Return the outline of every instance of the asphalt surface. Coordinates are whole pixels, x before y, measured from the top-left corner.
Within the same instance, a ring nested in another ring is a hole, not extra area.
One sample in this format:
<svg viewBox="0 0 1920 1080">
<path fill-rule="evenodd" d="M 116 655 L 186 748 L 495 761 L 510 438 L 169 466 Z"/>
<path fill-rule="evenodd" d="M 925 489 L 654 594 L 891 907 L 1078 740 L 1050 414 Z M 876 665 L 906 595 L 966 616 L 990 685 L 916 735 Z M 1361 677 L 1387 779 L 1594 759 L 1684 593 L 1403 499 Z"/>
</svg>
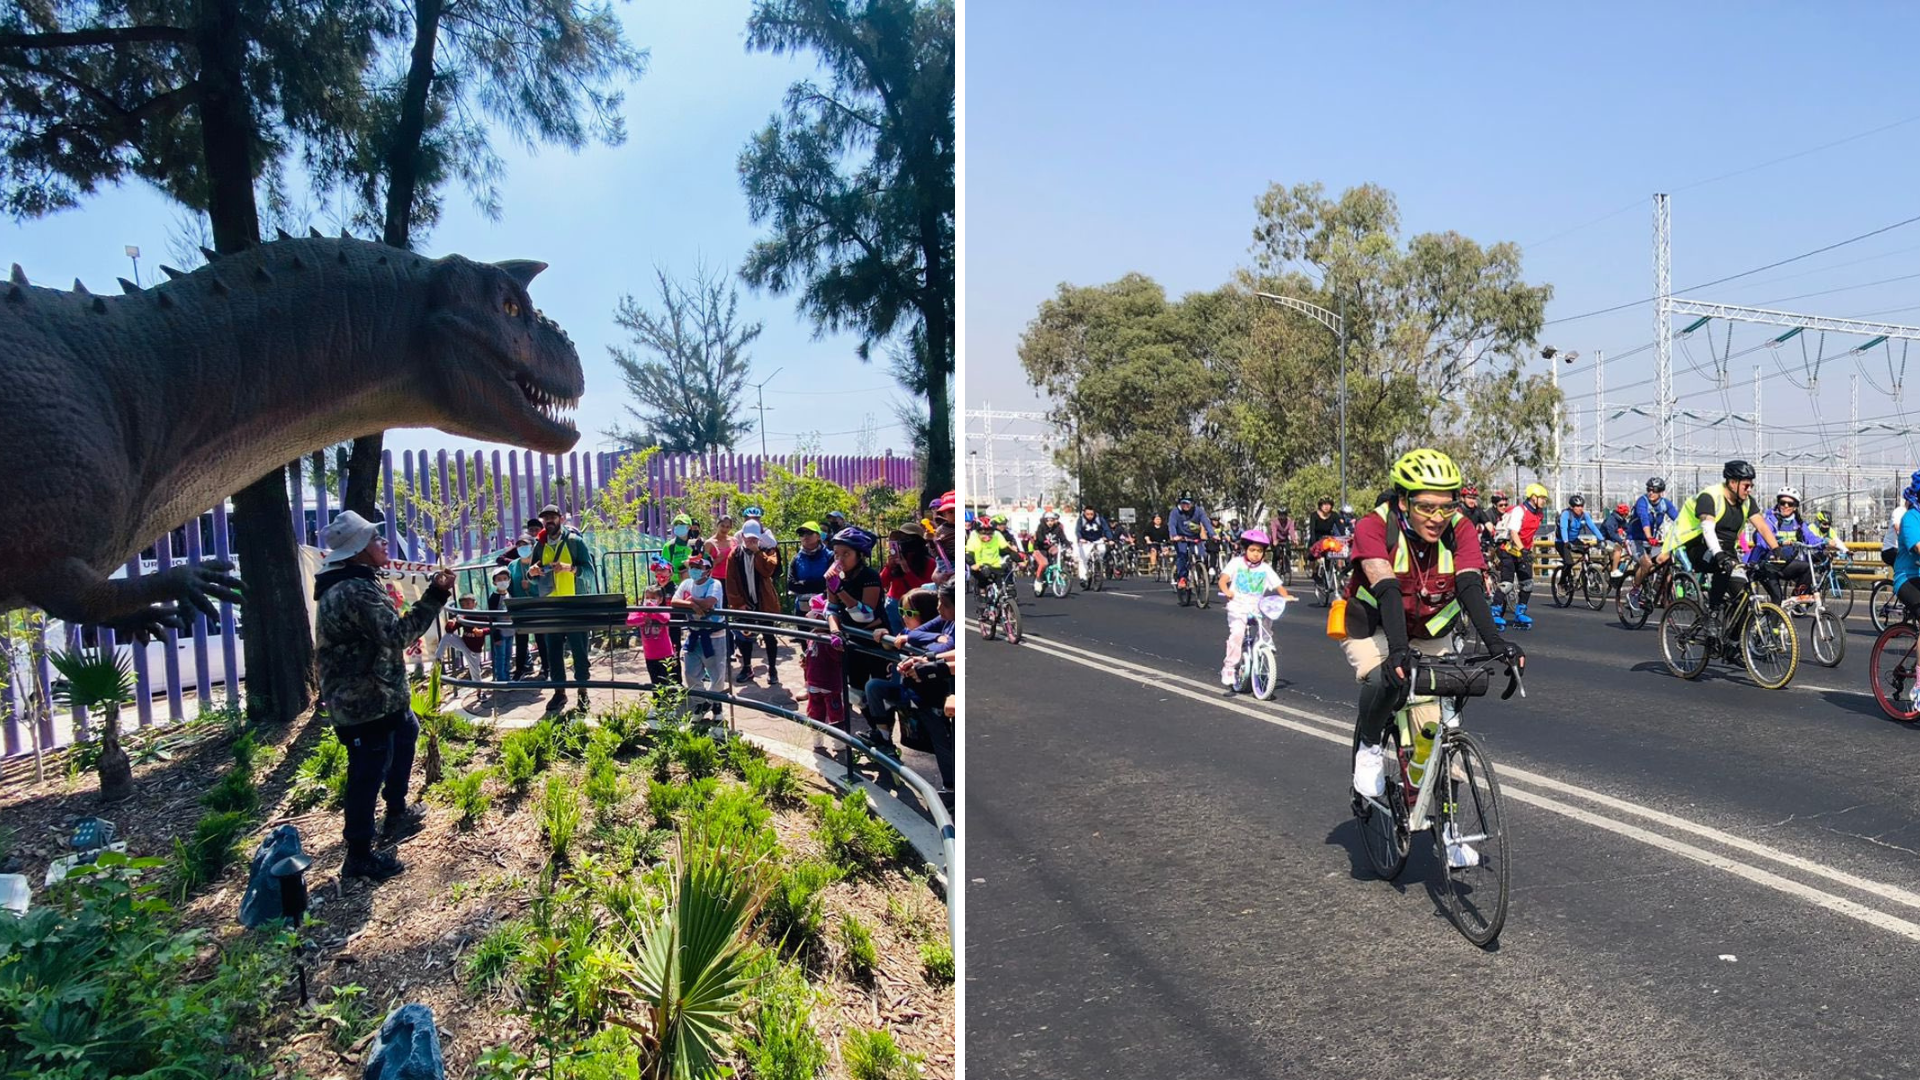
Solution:
<svg viewBox="0 0 1920 1080">
<path fill-rule="evenodd" d="M 968 639 L 966 1059 L 969 1077 L 1822 1077 L 1911 1076 L 1920 1054 L 1920 730 L 1882 718 L 1865 684 L 1873 633 L 1857 603 L 1843 664 L 1828 670 L 1803 657 L 1788 689 L 1762 691 L 1740 670 L 1716 663 L 1694 684 L 1673 678 L 1660 660 L 1656 620 L 1632 632 L 1604 613 L 1534 604 L 1525 698 L 1475 700 L 1462 719 L 1486 744 L 1503 782 L 1514 888 L 1505 931 L 1493 950 L 1476 949 L 1450 926 L 1430 888 L 1435 864 L 1424 836 L 1396 883 L 1372 875 L 1346 798 L 1355 683 L 1305 585 L 1276 629 L 1284 685 L 1272 703 L 1218 692 L 1225 610 L 1179 609 L 1168 586 L 1132 579 L 1099 594 L 1023 601 L 1026 645 Z"/>
</svg>

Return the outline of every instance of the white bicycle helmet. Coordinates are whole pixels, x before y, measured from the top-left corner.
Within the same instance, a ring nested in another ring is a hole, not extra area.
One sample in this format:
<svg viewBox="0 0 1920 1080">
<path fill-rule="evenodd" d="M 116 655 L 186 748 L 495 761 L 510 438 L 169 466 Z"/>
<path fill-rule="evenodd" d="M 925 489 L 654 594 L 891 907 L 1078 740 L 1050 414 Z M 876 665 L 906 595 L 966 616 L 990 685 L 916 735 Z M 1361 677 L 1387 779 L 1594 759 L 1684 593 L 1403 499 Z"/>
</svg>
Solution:
<svg viewBox="0 0 1920 1080">
<path fill-rule="evenodd" d="M 1800 495 L 1797 489 L 1789 485 L 1790 486 L 1784 486 L 1776 493 L 1776 501 L 1780 499 L 1791 499 L 1796 502 L 1800 502 Z"/>
</svg>

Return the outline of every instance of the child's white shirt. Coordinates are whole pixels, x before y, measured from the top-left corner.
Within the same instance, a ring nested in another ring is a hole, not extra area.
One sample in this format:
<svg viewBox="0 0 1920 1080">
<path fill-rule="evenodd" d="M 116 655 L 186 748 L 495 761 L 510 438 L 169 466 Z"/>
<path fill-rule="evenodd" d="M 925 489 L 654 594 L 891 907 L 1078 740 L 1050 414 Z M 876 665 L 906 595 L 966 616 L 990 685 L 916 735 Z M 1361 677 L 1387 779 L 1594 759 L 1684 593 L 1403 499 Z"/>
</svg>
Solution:
<svg viewBox="0 0 1920 1080">
<path fill-rule="evenodd" d="M 1278 573 L 1271 564 L 1264 561 L 1256 565 L 1249 565 L 1243 557 L 1236 557 L 1223 569 L 1222 574 L 1230 579 L 1234 595 L 1229 604 L 1229 611 L 1243 617 L 1255 609 L 1261 596 L 1270 592 L 1276 592 L 1284 586 Z"/>
</svg>

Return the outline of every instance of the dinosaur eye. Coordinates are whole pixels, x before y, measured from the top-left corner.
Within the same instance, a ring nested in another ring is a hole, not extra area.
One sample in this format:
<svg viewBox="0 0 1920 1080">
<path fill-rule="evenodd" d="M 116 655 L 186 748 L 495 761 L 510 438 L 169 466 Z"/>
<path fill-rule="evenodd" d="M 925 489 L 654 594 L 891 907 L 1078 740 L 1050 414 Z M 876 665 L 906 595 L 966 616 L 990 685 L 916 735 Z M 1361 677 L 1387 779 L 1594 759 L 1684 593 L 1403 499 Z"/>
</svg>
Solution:
<svg viewBox="0 0 1920 1080">
<path fill-rule="evenodd" d="M 503 301 L 503 309 L 505 314 L 510 318 L 518 318 L 521 313 L 521 309 L 518 303 L 513 299 L 509 298 Z"/>
</svg>

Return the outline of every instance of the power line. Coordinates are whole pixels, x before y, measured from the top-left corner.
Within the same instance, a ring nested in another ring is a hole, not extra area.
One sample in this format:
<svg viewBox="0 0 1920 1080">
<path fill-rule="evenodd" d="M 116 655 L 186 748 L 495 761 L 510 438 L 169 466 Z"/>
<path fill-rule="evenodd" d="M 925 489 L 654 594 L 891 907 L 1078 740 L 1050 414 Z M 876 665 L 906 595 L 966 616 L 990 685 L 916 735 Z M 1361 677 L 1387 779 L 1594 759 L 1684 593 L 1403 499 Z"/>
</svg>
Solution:
<svg viewBox="0 0 1920 1080">
<path fill-rule="evenodd" d="M 1900 228 L 1920 221 L 1920 214 L 1877 229 L 1791 257 L 1748 270 L 1677 290 L 1676 293 L 1694 292 L 1795 262 Z M 1648 297 L 1642 299 L 1579 314 L 1545 321 L 1543 326 L 1576 321 L 1653 302 L 1659 297 Z"/>
</svg>

